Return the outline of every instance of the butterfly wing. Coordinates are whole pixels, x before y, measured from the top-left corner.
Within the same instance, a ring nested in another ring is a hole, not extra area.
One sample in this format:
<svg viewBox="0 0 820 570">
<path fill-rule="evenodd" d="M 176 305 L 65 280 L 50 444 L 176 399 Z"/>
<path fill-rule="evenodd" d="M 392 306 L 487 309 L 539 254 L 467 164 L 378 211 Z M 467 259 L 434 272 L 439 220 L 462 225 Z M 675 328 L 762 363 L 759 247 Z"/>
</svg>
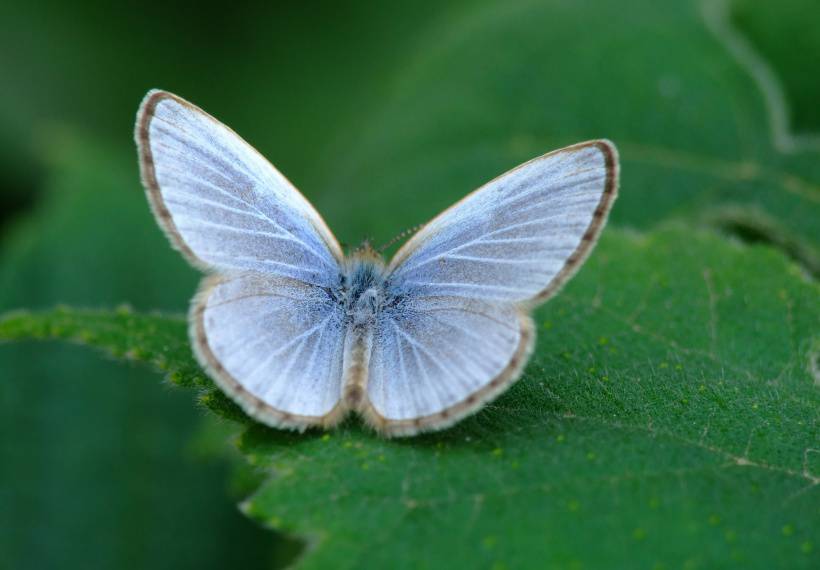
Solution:
<svg viewBox="0 0 820 570">
<path fill-rule="evenodd" d="M 339 404 L 342 378 L 342 311 L 326 292 L 339 283 L 342 251 L 330 230 L 305 198 L 265 159 L 234 132 L 197 107 L 169 93 L 154 90 L 146 96 L 138 113 L 136 131 L 142 177 L 154 214 L 174 245 L 196 266 L 216 274 L 206 279 L 192 308 L 191 335 L 196 354 L 218 384 L 251 415 L 270 425 L 301 428 L 316 424 L 328 425 L 341 417 Z"/>
<path fill-rule="evenodd" d="M 511 380 L 518 376 L 530 353 L 534 339 L 532 323 L 529 317 L 510 304 L 501 304 L 461 297 L 429 297 L 405 298 L 401 303 L 382 312 L 377 324 L 370 364 L 367 388 L 368 402 L 363 411 L 368 422 L 379 430 L 390 435 L 411 435 L 422 431 L 441 428 L 454 423 L 503 391 Z"/>
<path fill-rule="evenodd" d="M 199 359 L 223 390 L 242 406 L 248 414 L 267 424 L 282 427 L 302 428 L 312 425 L 332 425 L 344 415 L 340 402 L 345 325 L 345 316 L 339 305 L 323 288 L 297 280 L 257 273 L 242 273 L 228 276 L 214 275 L 206 279 L 192 308 L 191 321 L 192 344 Z"/>
<path fill-rule="evenodd" d="M 289 277 L 325 287 L 338 279 L 341 248 L 323 220 L 305 198 L 259 153 L 230 129 L 197 107 L 168 92 L 151 91 L 144 99 L 137 116 L 136 133 L 142 177 L 153 212 L 172 242 L 195 266 L 208 270 L 249 270 Z"/>
<path fill-rule="evenodd" d="M 388 288 L 391 297 L 398 299 L 378 323 L 368 386 L 368 421 L 389 434 L 406 435 L 450 425 L 505 389 L 520 373 L 534 339 L 534 330 L 526 311 L 551 296 L 579 267 L 596 241 L 616 195 L 618 170 L 617 152 L 609 141 L 591 141 L 556 151 L 529 162 L 488 183 L 434 219 L 397 252 L 389 267 Z"/>
<path fill-rule="evenodd" d="M 499 177 L 472 193 L 428 223 L 396 253 L 390 265 L 392 280 L 419 294 L 451 295 L 521 303 L 543 301 L 556 291 L 578 268 L 596 241 L 616 194 L 617 182 L 617 153 L 611 142 L 598 140 L 571 146 L 532 160 Z"/>
</svg>

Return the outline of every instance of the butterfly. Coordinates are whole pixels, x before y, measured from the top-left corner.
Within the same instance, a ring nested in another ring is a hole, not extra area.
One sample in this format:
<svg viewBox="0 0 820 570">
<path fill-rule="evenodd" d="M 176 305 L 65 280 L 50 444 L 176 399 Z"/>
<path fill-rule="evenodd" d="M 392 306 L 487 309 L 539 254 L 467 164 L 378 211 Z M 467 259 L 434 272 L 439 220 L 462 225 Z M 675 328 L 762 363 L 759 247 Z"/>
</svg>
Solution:
<svg viewBox="0 0 820 570">
<path fill-rule="evenodd" d="M 135 132 L 142 180 L 154 215 L 172 243 L 193 265 L 207 273 L 189 311 L 190 336 L 196 358 L 219 387 L 252 417 L 270 426 L 302 430 L 312 426 L 330 428 L 354 411 L 384 436 L 407 436 L 448 427 L 497 397 L 520 376 L 534 346 L 535 328 L 529 312 L 556 293 L 584 262 L 602 230 L 617 193 L 619 165 L 616 148 L 607 140 L 595 140 L 566 147 L 526 162 L 469 194 L 418 230 L 387 263 L 367 245 L 347 255 L 316 210 L 282 174 L 236 133 L 199 108 L 170 92 L 151 90 L 139 107 Z"/>
</svg>

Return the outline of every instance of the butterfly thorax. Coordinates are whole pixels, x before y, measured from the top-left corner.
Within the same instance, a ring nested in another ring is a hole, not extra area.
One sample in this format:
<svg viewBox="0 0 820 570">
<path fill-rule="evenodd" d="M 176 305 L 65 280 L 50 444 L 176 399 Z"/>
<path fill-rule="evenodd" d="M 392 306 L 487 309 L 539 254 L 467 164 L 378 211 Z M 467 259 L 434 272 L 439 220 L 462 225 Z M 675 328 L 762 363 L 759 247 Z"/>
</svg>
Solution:
<svg viewBox="0 0 820 570">
<path fill-rule="evenodd" d="M 343 286 L 342 297 L 346 313 L 354 326 L 363 327 L 374 322 L 385 301 L 385 267 L 383 261 L 372 249 L 363 248 L 353 253 L 346 264 L 346 269 L 343 279 Z"/>
</svg>

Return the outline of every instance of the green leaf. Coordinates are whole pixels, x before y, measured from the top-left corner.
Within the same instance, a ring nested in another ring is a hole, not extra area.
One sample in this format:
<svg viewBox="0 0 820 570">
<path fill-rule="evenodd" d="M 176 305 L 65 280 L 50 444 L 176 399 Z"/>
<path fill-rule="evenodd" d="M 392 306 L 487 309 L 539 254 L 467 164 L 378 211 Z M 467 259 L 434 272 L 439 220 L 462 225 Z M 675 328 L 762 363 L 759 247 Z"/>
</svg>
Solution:
<svg viewBox="0 0 820 570">
<path fill-rule="evenodd" d="M 186 324 L 184 318 L 179 316 L 166 316 L 158 313 L 145 315 L 135 314 L 128 306 L 122 306 L 114 311 L 79 311 L 62 306 L 47 314 L 49 318 L 39 319 L 25 311 L 13 312 L 6 315 L 3 320 L 3 338 L 7 340 L 38 339 L 54 338 L 102 348 L 110 357 L 146 362 L 161 370 L 167 371 L 169 380 L 178 385 L 191 387 L 209 385 L 192 356 L 186 335 Z"/>
<path fill-rule="evenodd" d="M 217 390 L 193 358 L 187 338 L 187 324 L 184 317 L 160 314 L 136 314 L 129 306 L 121 306 L 114 311 L 88 310 L 77 310 L 66 307 L 59 307 L 51 312 L 38 315 L 25 311 L 10 312 L 3 318 L 1 338 L 5 340 L 46 339 L 58 339 L 78 344 L 97 347 L 113 358 L 148 363 L 158 370 L 165 372 L 167 380 L 175 385 L 202 389 L 199 401 L 221 415 L 233 419 L 242 420 L 246 418 L 239 407 Z"/>
<path fill-rule="evenodd" d="M 761 86 L 734 52 L 726 26 L 731 14 L 723 1 L 662 2 L 643 0 L 625 8 L 622 2 L 531 2 L 475 3 L 463 7 L 430 31 L 396 71 L 392 93 L 355 134 L 341 138 L 335 153 L 330 153 L 302 187 L 321 189 L 318 201 L 332 228 L 341 228 L 341 239 L 356 243 L 363 228 L 379 242 L 390 238 L 398 229 L 422 223 L 462 195 L 516 164 L 554 148 L 586 139 L 608 137 L 618 145 L 622 162 L 622 191 L 611 217 L 613 223 L 647 230 L 670 218 L 736 231 L 743 238 L 746 224 L 764 230 L 759 238 L 776 244 L 788 242 L 802 263 L 817 264 L 820 227 L 820 147 L 782 152 L 773 137 L 771 111 Z M 806 23 L 820 19 L 820 3 L 800 16 Z M 817 83 L 811 67 L 802 67 L 805 80 Z M 781 2 L 764 11 L 773 20 Z M 758 212 L 766 216 L 766 225 L 755 224 Z M 820 39 L 816 26 L 806 32 Z"/>
<path fill-rule="evenodd" d="M 178 568 L 185 565 L 223 567 L 234 563 L 247 568 L 269 567 L 277 539 L 236 511 L 236 494 L 226 494 L 227 480 L 243 461 L 226 443 L 230 437 L 225 424 L 190 405 L 190 396 L 156 382 L 156 376 L 142 367 L 124 366 L 63 344 L 26 342 L 0 346 L 0 568 Z M 61 129 L 51 131 L 46 156 L 50 168 L 37 209 L 4 232 L 0 246 L 0 314 L 16 307 L 51 307 L 60 302 L 80 306 L 114 306 L 128 300 L 134 307 L 182 311 L 198 276 L 180 260 L 154 225 L 138 182 L 132 153 L 125 157 Z M 201 443 L 205 432 L 214 443 L 209 450 Z M 221 541 L 202 541 L 202 536 L 221 536 Z"/>
<path fill-rule="evenodd" d="M 333 433 L 294 434 L 251 424 L 240 440 L 240 448 L 253 464 L 271 475 L 242 506 L 248 514 L 268 526 L 305 537 L 310 545 L 301 567 L 397 567 L 717 567 L 811 567 L 820 544 L 820 464 L 818 418 L 819 288 L 797 267 L 769 248 L 740 246 L 678 226 L 643 236 L 609 229 L 592 259 L 565 291 L 535 314 L 540 336 L 534 357 L 520 382 L 482 412 L 445 432 L 406 440 L 382 440 L 352 421 Z M 182 384 L 204 386 L 186 347 L 185 323 L 178 317 L 64 310 L 42 313 L 15 313 L 0 321 L 0 338 L 64 338 L 160 365 Z"/>
<path fill-rule="evenodd" d="M 791 112 L 789 119 L 793 124 L 792 128 L 798 133 L 807 134 L 820 132 L 820 86 L 815 74 L 805 72 L 820 69 L 820 37 L 815 26 L 818 7 L 814 0 L 782 0 L 775 3 L 764 0 L 734 0 L 731 4 L 732 19 L 737 27 L 772 68 L 782 82 Z"/>
</svg>

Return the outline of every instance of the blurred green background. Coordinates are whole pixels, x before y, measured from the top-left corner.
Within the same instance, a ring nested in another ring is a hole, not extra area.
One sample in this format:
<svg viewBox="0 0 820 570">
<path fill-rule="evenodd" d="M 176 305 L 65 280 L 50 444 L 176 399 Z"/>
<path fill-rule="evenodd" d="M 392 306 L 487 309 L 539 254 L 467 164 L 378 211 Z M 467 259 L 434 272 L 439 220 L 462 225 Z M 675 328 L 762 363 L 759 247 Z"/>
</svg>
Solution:
<svg viewBox="0 0 820 570">
<path fill-rule="evenodd" d="M 813 0 L 707 2 L 525 1 L 493 2 L 459 0 L 447 2 L 257 3 L 5 2 L 0 7 L 0 311 L 65 304 L 108 308 L 125 302 L 140 310 L 184 311 L 199 278 L 167 244 L 151 216 L 139 184 L 132 132 L 136 108 L 147 89 L 158 87 L 183 95 L 229 125 L 271 159 L 313 202 L 342 242 L 353 246 L 366 236 L 381 244 L 405 228 L 421 223 L 480 183 L 535 155 L 588 138 L 608 137 L 620 147 L 623 163 L 622 195 L 613 212 L 612 224 L 643 231 L 672 220 L 777 247 L 815 277 L 818 273 L 820 150 L 820 5 Z M 22 344 L 0 346 L 0 568 L 166 568 L 273 567 L 290 560 L 294 543 L 255 526 L 234 505 L 252 486 L 256 475 L 241 467 L 230 445 L 231 427 L 203 415 L 189 395 L 165 387 L 155 373 L 106 361 L 74 346 Z"/>
</svg>

